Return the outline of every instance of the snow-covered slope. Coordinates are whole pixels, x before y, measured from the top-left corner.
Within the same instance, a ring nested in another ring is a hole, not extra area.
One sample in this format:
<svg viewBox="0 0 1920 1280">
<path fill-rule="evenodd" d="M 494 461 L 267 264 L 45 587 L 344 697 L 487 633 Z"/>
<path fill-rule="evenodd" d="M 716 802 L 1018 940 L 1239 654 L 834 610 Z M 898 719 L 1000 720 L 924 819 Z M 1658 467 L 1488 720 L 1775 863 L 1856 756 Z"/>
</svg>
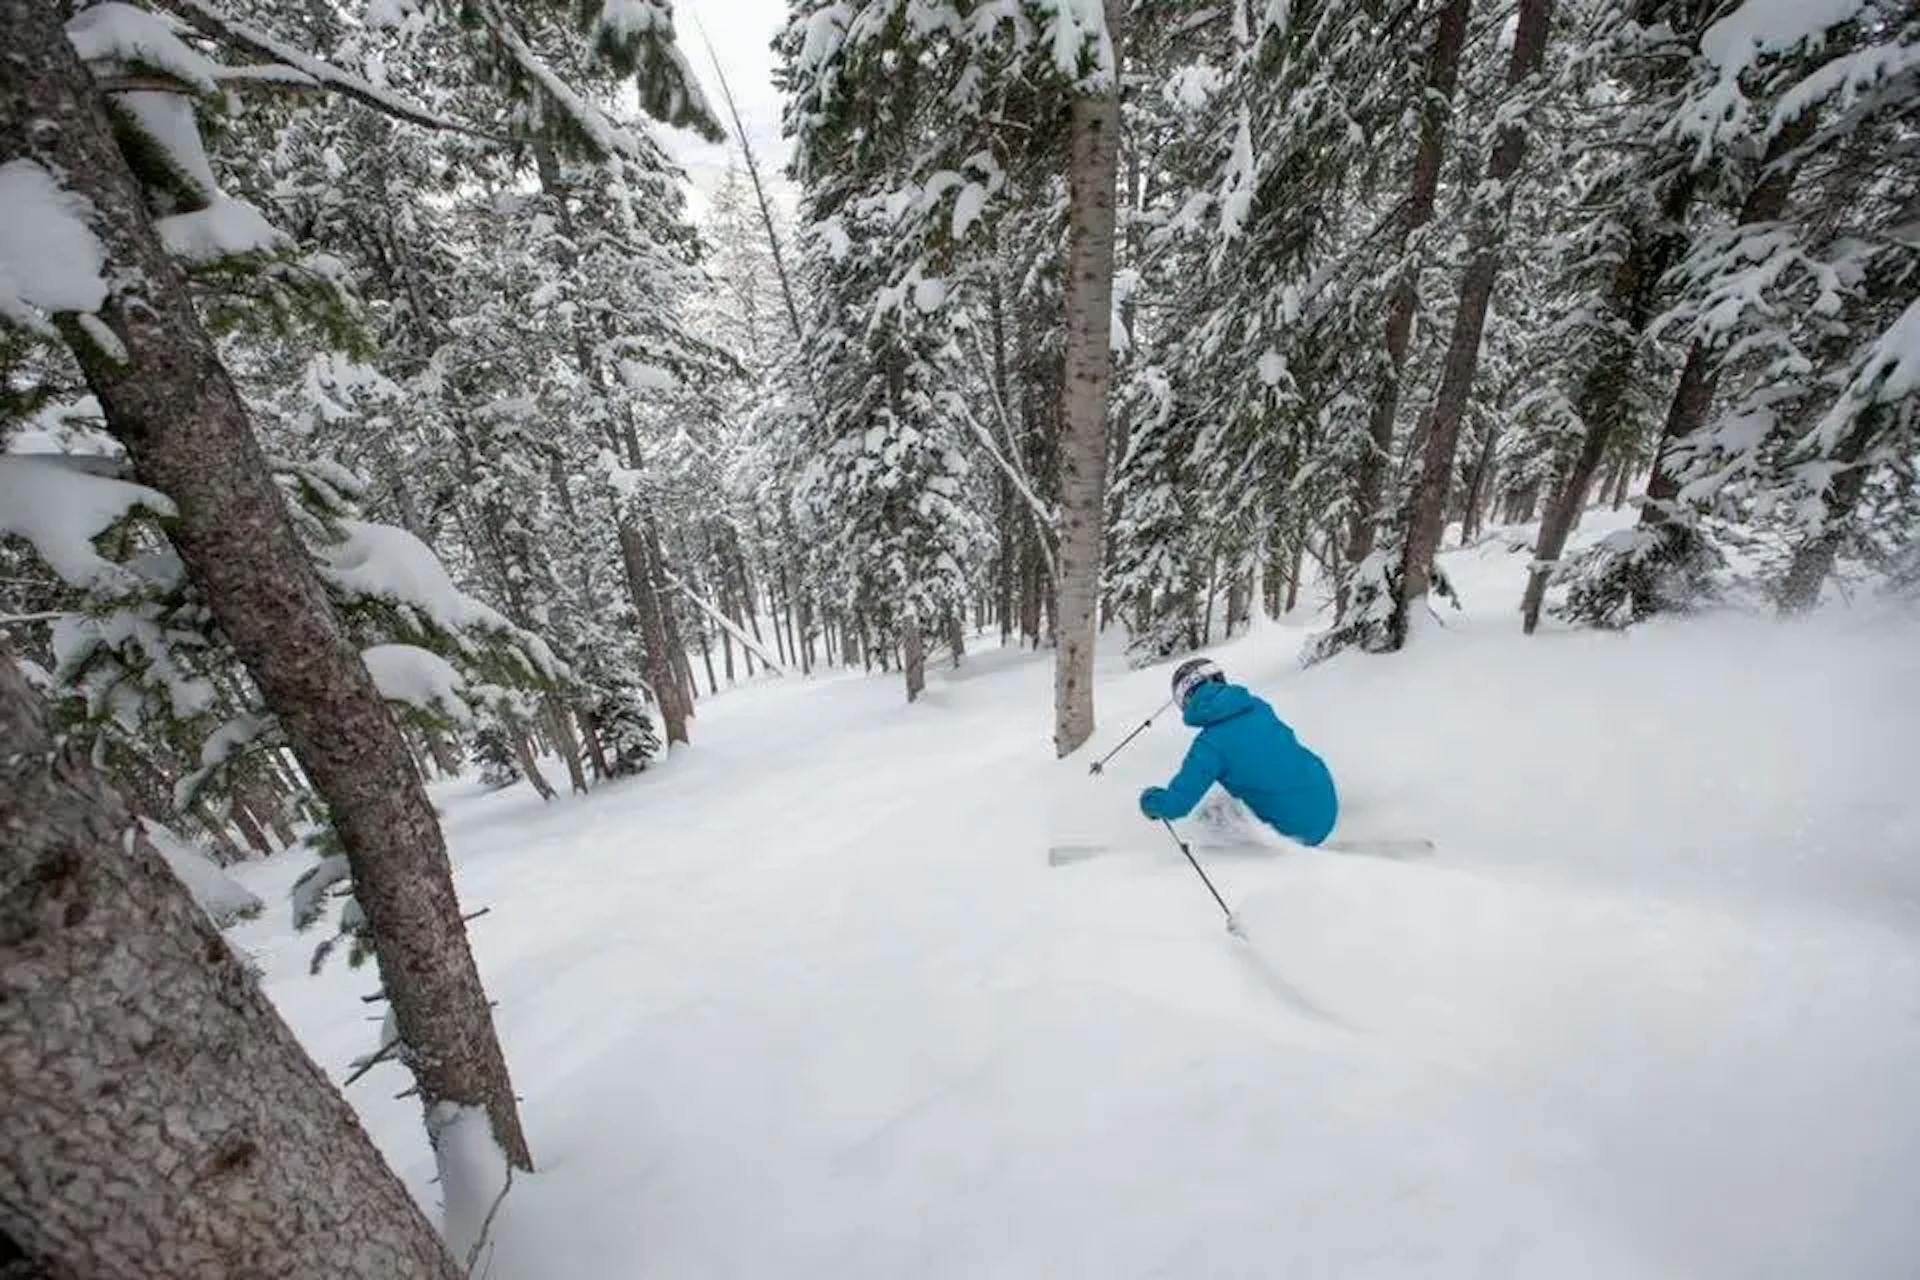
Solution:
<svg viewBox="0 0 1920 1280">
<path fill-rule="evenodd" d="M 1524 640 L 1511 613 L 1526 560 L 1495 540 L 1449 559 L 1470 609 L 1399 658 L 1346 657 L 1303 673 L 1293 659 L 1307 630 L 1273 623 L 1215 652 L 1231 673 L 1256 685 L 1335 767 L 1355 833 L 1431 835 L 1437 856 L 1403 863 L 1307 852 L 1213 857 L 1214 878 L 1248 923 L 1237 942 L 1164 834 L 1135 815 L 1134 794 L 1178 763 L 1185 731 L 1162 721 L 1097 780 L 1050 762 L 1046 658 L 984 651 L 906 708 L 893 678 L 767 684 L 701 703 L 696 745 L 638 780 L 544 807 L 524 788 L 489 796 L 466 784 L 438 792 L 472 926 L 542 1173 L 512 1191 L 494 1277 L 918 1276 L 1905 1276 L 1920 1253 L 1920 1101 L 1920 793 L 1920 633 L 1911 617 L 1861 611 L 1786 625 L 1727 616 L 1609 636 L 1550 632 Z M 378 1032 L 358 1000 L 372 974 L 304 975 L 309 946 L 276 910 L 236 932 L 263 960 L 272 992 L 322 1062 L 341 1070 Z M 351 1091 L 379 1142 L 428 1203 L 432 1163 L 399 1070 L 381 1067 Z M 1048 818 L 1061 788 L 1094 788 L 1111 855 L 1050 869 Z M 1111 743 L 1164 697 L 1165 668 L 1130 673 L 1106 654 L 1100 743 Z M 300 868 L 284 858 L 253 869 L 251 886 L 271 901 Z"/>
</svg>

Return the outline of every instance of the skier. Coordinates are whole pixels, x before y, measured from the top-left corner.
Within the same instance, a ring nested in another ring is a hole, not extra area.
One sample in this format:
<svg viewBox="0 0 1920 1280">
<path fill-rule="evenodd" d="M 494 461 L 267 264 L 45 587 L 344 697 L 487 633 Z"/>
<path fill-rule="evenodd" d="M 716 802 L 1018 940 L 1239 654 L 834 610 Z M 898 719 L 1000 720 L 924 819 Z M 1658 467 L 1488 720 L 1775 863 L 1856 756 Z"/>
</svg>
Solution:
<svg viewBox="0 0 1920 1280">
<path fill-rule="evenodd" d="M 1301 844 L 1318 845 L 1331 833 L 1339 813 L 1333 777 L 1320 757 L 1299 743 L 1290 727 L 1278 718 L 1271 706 L 1244 687 L 1228 683 L 1222 670 L 1209 659 L 1198 658 L 1182 663 L 1172 676 L 1172 692 L 1186 723 L 1199 731 L 1179 771 L 1166 787 L 1147 788 L 1140 797 L 1140 809 L 1149 819 L 1172 821 L 1190 813 L 1215 782 L 1268 827 Z"/>
</svg>

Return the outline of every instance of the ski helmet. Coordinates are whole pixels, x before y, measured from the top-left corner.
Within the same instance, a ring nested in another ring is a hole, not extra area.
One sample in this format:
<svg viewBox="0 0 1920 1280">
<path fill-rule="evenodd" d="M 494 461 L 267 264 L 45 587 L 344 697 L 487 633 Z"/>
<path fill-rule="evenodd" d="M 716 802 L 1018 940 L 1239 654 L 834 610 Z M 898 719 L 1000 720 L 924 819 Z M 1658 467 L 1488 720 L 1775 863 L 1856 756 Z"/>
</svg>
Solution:
<svg viewBox="0 0 1920 1280">
<path fill-rule="evenodd" d="M 1180 664 L 1172 675 L 1171 688 L 1174 699 L 1183 709 L 1194 689 L 1207 682 L 1225 683 L 1225 673 L 1209 659 L 1203 657 L 1191 659 Z"/>
</svg>

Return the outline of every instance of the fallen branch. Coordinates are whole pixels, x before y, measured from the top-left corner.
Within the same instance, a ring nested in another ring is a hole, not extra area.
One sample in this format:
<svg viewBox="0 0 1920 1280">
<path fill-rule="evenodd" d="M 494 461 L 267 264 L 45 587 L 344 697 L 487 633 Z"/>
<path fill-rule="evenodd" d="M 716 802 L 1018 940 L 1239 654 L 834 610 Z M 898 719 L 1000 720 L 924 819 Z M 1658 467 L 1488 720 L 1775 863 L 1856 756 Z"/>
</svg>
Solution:
<svg viewBox="0 0 1920 1280">
<path fill-rule="evenodd" d="M 745 633 L 716 607 L 698 595 L 683 581 L 669 571 L 665 571 L 668 583 L 681 591 L 693 603 L 712 618 L 743 646 L 759 657 L 769 670 L 784 678 L 789 674 L 782 665 L 769 656 L 763 646 Z"/>
<path fill-rule="evenodd" d="M 512 1186 L 514 1169 L 511 1165 L 505 1165 L 506 1175 L 502 1186 L 483 1219 L 476 1237 L 469 1248 L 465 1262 L 467 1273 L 472 1276 L 482 1253 L 489 1241 L 491 1227 L 498 1212 Z"/>
<path fill-rule="evenodd" d="M 380 1063 L 390 1059 L 403 1047 L 404 1041 L 397 1036 L 373 1054 L 361 1059 L 349 1076 L 342 1083 L 342 1089 L 352 1085 Z"/>
</svg>

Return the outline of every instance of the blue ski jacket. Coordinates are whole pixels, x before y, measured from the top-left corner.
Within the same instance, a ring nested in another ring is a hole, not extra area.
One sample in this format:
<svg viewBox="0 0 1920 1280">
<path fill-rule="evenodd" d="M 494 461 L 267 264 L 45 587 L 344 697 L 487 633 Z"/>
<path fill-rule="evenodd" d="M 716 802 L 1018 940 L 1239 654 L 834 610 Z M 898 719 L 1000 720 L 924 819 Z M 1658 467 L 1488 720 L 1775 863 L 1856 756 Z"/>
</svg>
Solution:
<svg viewBox="0 0 1920 1280">
<path fill-rule="evenodd" d="M 1339 812 L 1333 777 L 1320 757 L 1299 743 L 1290 727 L 1278 718 L 1270 705 L 1243 687 L 1216 681 L 1199 685 L 1190 695 L 1183 712 L 1184 722 L 1200 730 L 1179 771 L 1166 787 L 1147 788 L 1139 803 L 1148 818 L 1172 820 L 1188 815 L 1215 782 L 1279 833 L 1307 845 L 1317 845 L 1331 833 Z"/>
</svg>

